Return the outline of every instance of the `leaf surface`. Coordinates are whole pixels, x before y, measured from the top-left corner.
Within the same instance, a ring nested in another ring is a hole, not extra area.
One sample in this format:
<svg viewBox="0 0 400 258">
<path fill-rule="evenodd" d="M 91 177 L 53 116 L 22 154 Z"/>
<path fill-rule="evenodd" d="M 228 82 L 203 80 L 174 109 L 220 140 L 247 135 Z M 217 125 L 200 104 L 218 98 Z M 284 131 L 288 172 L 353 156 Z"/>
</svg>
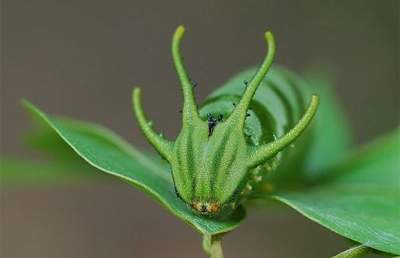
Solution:
<svg viewBox="0 0 400 258">
<path fill-rule="evenodd" d="M 317 185 L 303 192 L 296 192 L 278 193 L 274 197 L 288 205 L 310 219 L 339 234 L 369 247 L 382 251 L 399 255 L 400 251 L 400 128 L 394 132 L 373 143 L 368 145 L 352 155 L 344 162 L 327 172 L 325 178 Z"/>
</svg>

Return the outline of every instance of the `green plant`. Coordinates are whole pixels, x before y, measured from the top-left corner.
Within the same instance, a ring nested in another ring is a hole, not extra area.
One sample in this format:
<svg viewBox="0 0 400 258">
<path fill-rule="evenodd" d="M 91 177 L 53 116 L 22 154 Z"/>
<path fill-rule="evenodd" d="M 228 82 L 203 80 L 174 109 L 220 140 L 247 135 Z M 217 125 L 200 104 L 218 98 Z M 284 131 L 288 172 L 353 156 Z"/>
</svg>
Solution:
<svg viewBox="0 0 400 258">
<path fill-rule="evenodd" d="M 399 172 L 400 130 L 396 131 L 356 151 L 349 152 L 350 137 L 347 126 L 333 95 L 323 78 L 314 78 L 309 84 L 283 68 L 272 67 L 264 79 L 272 63 L 275 47 L 272 33 L 266 32 L 266 38 L 269 43 L 269 51 L 264 62 L 257 71 L 253 69 L 242 72 L 210 95 L 199 110 L 195 102 L 192 83 L 186 72 L 181 59 L 179 45 L 184 31 L 180 26 L 173 37 L 172 54 L 184 94 L 183 117 L 183 127 L 175 142 L 167 140 L 157 134 L 146 119 L 141 106 L 139 88 L 133 91 L 134 111 L 140 127 L 150 142 L 169 164 L 159 162 L 135 149 L 109 130 L 97 125 L 47 115 L 28 102 L 23 103 L 36 120 L 49 128 L 81 157 L 96 169 L 118 177 L 140 188 L 153 197 L 179 218 L 190 224 L 204 236 L 203 249 L 213 258 L 222 258 L 221 236 L 237 227 L 244 218 L 246 201 L 254 199 L 275 199 L 295 209 L 308 218 L 337 233 L 361 244 L 335 257 L 357 257 L 374 249 L 387 254 L 400 255 L 400 226 L 398 208 L 400 194 L 398 178 Z M 317 115 L 318 97 L 313 96 L 308 109 L 304 112 L 306 100 L 311 92 L 317 92 L 321 101 Z M 315 121 L 310 123 L 315 113 Z"/>
<path fill-rule="evenodd" d="M 246 85 L 245 91 L 233 110 L 223 110 L 224 99 L 213 100 L 212 113 L 207 113 L 207 117 L 201 116 L 194 99 L 193 86 L 185 70 L 180 53 L 180 42 L 184 33 L 184 29 L 181 25 L 175 32 L 172 45 L 172 52 L 175 65 L 182 87 L 184 99 L 182 114 L 183 125 L 180 133 L 174 142 L 166 140 L 152 129 L 143 112 L 140 97 L 141 92 L 139 88 L 135 88 L 133 92 L 134 111 L 139 125 L 149 141 L 154 147 L 171 165 L 174 184 L 178 196 L 198 213 L 204 216 L 211 216 L 225 215 L 231 212 L 253 192 L 253 187 L 262 181 L 262 177 L 268 173 L 271 166 L 276 166 L 280 159 L 275 159 L 273 164 L 269 160 L 299 137 L 311 121 L 317 109 L 318 103 L 318 97 L 314 95 L 307 111 L 295 125 L 283 135 L 271 142 L 267 142 L 272 135 L 278 133 L 276 128 L 269 132 L 261 132 L 266 135 L 258 140 L 252 132 L 245 135 L 245 131 L 254 131 L 254 126 L 248 123 L 245 130 L 245 125 L 250 104 L 254 95 L 272 64 L 275 51 L 275 44 L 273 35 L 269 31 L 264 35 L 269 45 L 269 51 L 263 63 L 253 77 Z M 294 121 L 283 122 L 276 119 L 276 127 L 284 127 Z M 288 107 L 285 111 L 294 112 L 295 107 Z M 263 122 L 255 112 L 255 116 L 259 124 Z M 258 108 L 253 101 L 252 110 Z M 302 107 L 301 103 L 289 103 Z M 279 90 L 286 89 L 280 85 Z M 225 93 L 224 97 L 230 96 Z M 239 93 L 235 91 L 235 96 Z"/>
</svg>

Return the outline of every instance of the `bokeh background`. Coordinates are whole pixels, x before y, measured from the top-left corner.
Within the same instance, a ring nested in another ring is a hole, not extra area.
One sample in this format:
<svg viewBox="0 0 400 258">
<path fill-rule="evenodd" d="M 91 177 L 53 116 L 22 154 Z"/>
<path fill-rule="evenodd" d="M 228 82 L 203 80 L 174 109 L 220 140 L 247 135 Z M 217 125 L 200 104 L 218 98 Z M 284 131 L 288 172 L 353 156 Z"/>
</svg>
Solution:
<svg viewBox="0 0 400 258">
<path fill-rule="evenodd" d="M 143 87 L 145 109 L 156 124 L 167 136 L 174 137 L 180 128 L 180 111 L 181 95 L 170 57 L 170 38 L 177 25 L 185 24 L 187 32 L 183 45 L 183 51 L 191 76 L 199 85 L 195 91 L 199 100 L 236 72 L 260 62 L 264 54 L 263 32 L 269 28 L 275 33 L 278 46 L 276 62 L 301 73 L 312 67 L 326 67 L 333 75 L 335 89 L 353 127 L 357 144 L 364 143 L 399 125 L 399 64 L 400 0 L 331 0 L 327 1 L 261 0 L 146 1 L 142 0 L 91 1 L 87 0 L 54 1 L 2 0 L 1 8 L 1 155 L 33 156 L 21 143 L 21 137 L 29 128 L 29 123 L 19 103 L 20 98 L 27 98 L 48 112 L 96 122 L 111 128 L 139 148 L 150 148 L 132 118 L 130 96 L 132 87 L 137 84 Z M 98 258 L 167 257 L 205 257 L 201 248 L 199 235 L 138 190 L 118 181 L 109 180 L 84 184 L 1 186 L 0 241 L 0 258 L 94 257 Z M 253 257 L 281 258 L 286 257 L 318 258 L 331 256 L 352 244 L 302 217 L 292 210 L 253 210 L 244 224 L 224 239 L 226 258 Z"/>
</svg>

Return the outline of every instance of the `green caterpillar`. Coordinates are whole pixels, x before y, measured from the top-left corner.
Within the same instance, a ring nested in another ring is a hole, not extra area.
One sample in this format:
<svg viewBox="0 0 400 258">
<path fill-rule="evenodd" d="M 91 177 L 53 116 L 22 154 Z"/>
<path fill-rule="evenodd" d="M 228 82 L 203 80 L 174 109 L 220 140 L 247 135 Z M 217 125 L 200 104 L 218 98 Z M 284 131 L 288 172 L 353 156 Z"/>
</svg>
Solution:
<svg viewBox="0 0 400 258">
<path fill-rule="evenodd" d="M 254 190 L 267 174 L 286 164 L 294 162 L 295 158 L 283 151 L 299 137 L 310 123 L 317 110 L 318 97 L 313 95 L 307 108 L 304 98 L 306 87 L 300 87 L 300 80 L 283 69 L 272 69 L 266 78 L 265 77 L 272 64 L 275 52 L 275 42 L 272 32 L 265 32 L 268 49 L 267 55 L 257 71 L 249 70 L 239 76 L 249 79 L 242 84 L 229 83 L 224 87 L 216 90 L 198 110 L 193 93 L 193 85 L 185 69 L 180 52 L 180 43 L 185 31 L 181 25 L 175 32 L 172 42 L 172 54 L 175 66 L 182 88 L 184 100 L 182 112 L 183 120 L 182 129 L 175 141 L 170 141 L 155 132 L 143 112 L 141 101 L 141 91 L 136 87 L 133 92 L 134 112 L 139 125 L 147 139 L 154 147 L 169 163 L 172 169 L 172 175 L 177 195 L 198 214 L 212 217 L 225 215 L 231 212 L 241 203 L 253 194 Z"/>
</svg>

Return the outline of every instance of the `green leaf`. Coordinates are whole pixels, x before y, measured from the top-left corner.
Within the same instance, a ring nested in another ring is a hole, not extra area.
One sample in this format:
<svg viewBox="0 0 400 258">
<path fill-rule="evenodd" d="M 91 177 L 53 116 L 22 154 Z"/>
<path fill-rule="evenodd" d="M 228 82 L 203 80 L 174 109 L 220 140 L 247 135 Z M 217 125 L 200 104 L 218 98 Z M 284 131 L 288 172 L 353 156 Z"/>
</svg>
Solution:
<svg viewBox="0 0 400 258">
<path fill-rule="evenodd" d="M 326 177 L 321 181 L 319 185 L 303 192 L 296 192 L 278 193 L 274 197 L 295 209 L 308 218 L 341 235 L 377 250 L 400 255 L 400 161 L 399 157 L 400 149 L 400 128 L 394 132 L 371 144 L 352 155 L 345 161 L 328 172 Z"/>
<path fill-rule="evenodd" d="M 46 115 L 30 103 L 24 102 L 26 108 L 40 120 L 44 121 L 48 126 L 54 130 L 63 141 L 67 144 L 83 159 L 96 168 L 104 172 L 115 176 L 139 188 L 157 200 L 172 213 L 181 219 L 190 224 L 201 233 L 211 235 L 227 232 L 238 226 L 245 215 L 244 209 L 240 207 L 235 213 L 223 220 L 211 219 L 198 216 L 191 211 L 189 207 L 176 196 L 170 171 L 166 165 L 156 163 L 154 158 L 149 158 L 124 141 L 118 136 L 110 131 L 100 126 L 84 122 L 80 122 L 67 119 L 62 119 Z"/>
<path fill-rule="evenodd" d="M 33 127 L 24 138 L 24 142 L 27 146 L 40 151 L 46 154 L 46 159 L 38 161 L 21 157 L 5 156 L 0 157 L 0 185 L 10 187 L 29 185 L 42 186 L 46 185 L 80 183 L 94 182 L 100 179 L 111 178 L 97 173 L 93 172 L 97 170 L 82 159 L 68 146 L 49 125 L 30 112 L 30 116 Z"/>
<path fill-rule="evenodd" d="M 73 166 L 78 170 L 84 171 L 89 170 L 96 170 L 82 159 L 73 151 L 57 133 L 57 132 L 50 127 L 44 120 L 37 116 L 37 114 L 33 112 L 29 112 L 28 114 L 32 124 L 32 129 L 25 135 L 23 139 L 26 146 L 36 151 L 38 151 L 44 154 L 46 158 L 49 157 L 54 163 L 58 163 L 68 167 Z"/>
</svg>

